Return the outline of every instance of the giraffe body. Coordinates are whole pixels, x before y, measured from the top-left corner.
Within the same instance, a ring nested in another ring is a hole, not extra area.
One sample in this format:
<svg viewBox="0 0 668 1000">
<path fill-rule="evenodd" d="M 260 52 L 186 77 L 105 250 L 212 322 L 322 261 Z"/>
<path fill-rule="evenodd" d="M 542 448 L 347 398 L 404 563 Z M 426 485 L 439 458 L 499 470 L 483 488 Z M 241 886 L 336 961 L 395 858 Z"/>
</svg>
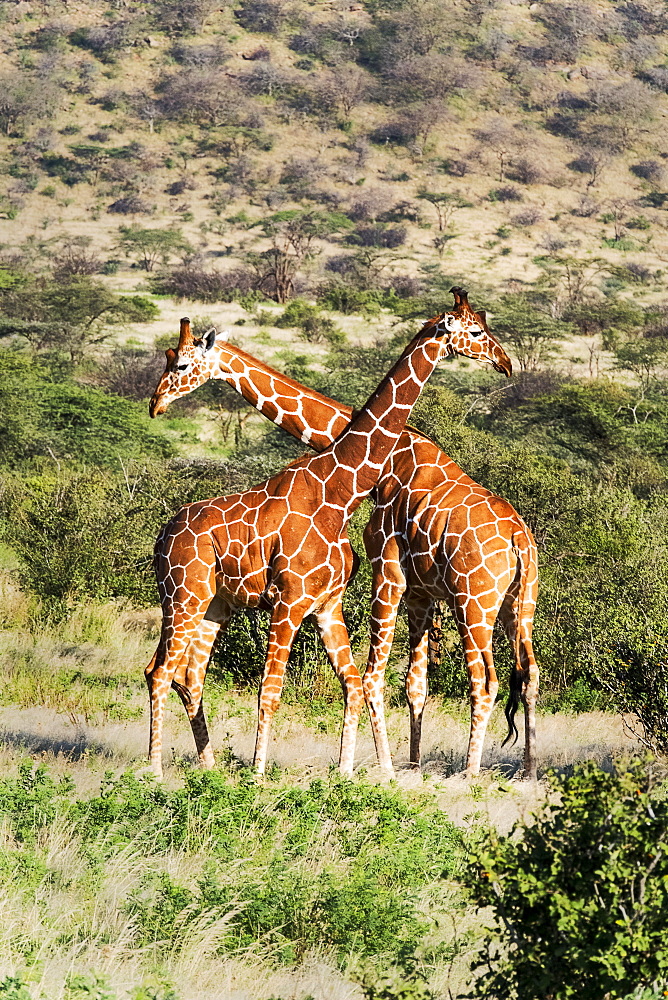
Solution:
<svg viewBox="0 0 668 1000">
<path fill-rule="evenodd" d="M 161 734 L 165 701 L 171 685 L 176 688 L 188 713 L 201 762 L 210 767 L 213 761 L 202 705 L 203 682 L 214 640 L 238 606 L 262 607 L 271 611 L 268 651 L 260 692 L 255 764 L 261 774 L 265 768 L 270 721 L 279 703 L 287 660 L 297 631 L 306 614 L 313 615 L 333 666 L 343 686 L 345 706 L 340 761 L 342 773 L 352 773 L 357 722 L 364 698 L 361 679 L 353 662 L 342 612 L 342 595 L 357 562 L 345 531 L 351 514 L 375 485 L 425 381 L 443 355 L 456 351 L 484 358 L 505 371 L 511 363 L 495 340 L 480 328 L 472 349 L 455 314 L 446 314 L 428 323 L 406 350 L 362 410 L 319 455 L 304 457 L 256 488 L 239 494 L 185 506 L 163 529 L 156 544 L 155 564 L 163 611 L 161 642 L 146 672 L 151 702 L 151 762 L 156 774 L 161 774 Z M 185 350 L 192 345 L 188 321 L 182 321 L 181 346 Z"/>
<path fill-rule="evenodd" d="M 498 689 L 492 650 L 492 632 L 498 617 L 514 647 L 516 662 L 511 681 L 512 698 L 518 690 L 525 707 L 525 775 L 535 777 L 535 707 L 538 691 L 538 672 L 531 641 L 537 590 L 537 556 L 532 534 L 511 505 L 471 479 L 430 440 L 408 428 L 390 457 L 375 492 L 376 504 L 363 538 L 373 571 L 372 625 L 369 661 L 363 682 L 381 765 L 390 753 L 381 716 L 384 672 L 389 657 L 400 600 L 404 598 L 408 612 L 410 656 L 406 685 L 411 721 L 410 762 L 419 767 L 421 726 L 427 691 L 428 640 L 435 602 L 445 601 L 454 617 L 462 643 L 470 685 L 471 726 L 466 765 L 468 776 L 479 772 L 485 734 Z M 512 712 L 507 712 L 509 725 L 512 729 Z"/>
</svg>

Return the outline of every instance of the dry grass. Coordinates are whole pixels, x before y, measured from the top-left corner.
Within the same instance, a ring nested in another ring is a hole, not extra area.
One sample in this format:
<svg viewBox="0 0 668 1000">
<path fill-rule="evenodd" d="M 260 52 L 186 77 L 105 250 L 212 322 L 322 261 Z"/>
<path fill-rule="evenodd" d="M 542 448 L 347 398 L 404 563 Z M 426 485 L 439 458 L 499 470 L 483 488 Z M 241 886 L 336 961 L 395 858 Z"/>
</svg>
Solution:
<svg viewBox="0 0 668 1000">
<path fill-rule="evenodd" d="M 309 951 L 297 966 L 281 965 L 263 939 L 235 955 L 217 953 L 217 946 L 234 911 L 189 918 L 168 950 L 137 946 L 127 904 L 151 876 L 164 872 L 179 885 L 195 885 L 210 858 L 204 844 L 195 851 L 172 850 L 148 855 L 139 841 L 107 853 L 102 870 L 91 864 L 99 848 L 83 849 L 69 822 L 61 818 L 47 827 L 36 849 L 46 871 L 27 892 L 24 882 L 4 878 L 0 893 L 0 976 L 21 975 L 44 1000 L 70 1000 L 65 985 L 69 974 L 101 975 L 120 999 L 141 984 L 152 984 L 162 998 L 160 982 L 172 984 L 180 1000 L 307 1000 L 361 1000 L 355 965 L 342 972 L 334 954 L 326 950 Z M 155 642 L 156 613 L 133 613 L 113 604 L 78 608 L 63 627 L 38 628 L 22 595 L 8 591 L 4 618 L 13 618 L 14 628 L 0 633 L 0 658 L 9 681 L 0 713 L 0 773 L 10 777 L 25 758 L 46 764 L 54 777 L 71 777 L 78 797 L 96 796 L 106 775 L 146 771 L 147 707 L 142 674 Z M 534 808 L 546 794 L 544 780 L 534 785 L 517 780 L 522 748 L 500 749 L 506 726 L 499 708 L 492 724 L 480 778 L 470 783 L 461 779 L 468 732 L 468 708 L 429 700 L 424 730 L 424 765 L 420 774 L 407 767 L 408 719 L 404 709 L 388 708 L 388 729 L 398 771 L 397 783 L 407 794 L 424 791 L 455 824 L 466 827 L 487 821 L 504 831 Z M 303 705 L 285 700 L 276 718 L 269 757 L 280 769 L 280 785 L 307 787 L 314 777 L 326 777 L 338 756 L 339 706 L 333 706 L 325 721 L 314 716 L 311 726 Z M 541 767 L 569 767 L 578 760 L 593 758 L 604 764 L 630 746 L 620 719 L 602 712 L 583 715 L 542 715 L 538 735 Z M 439 959 L 430 975 L 436 997 L 459 996 L 466 983 L 469 953 L 480 930 L 480 917 L 462 907 L 461 890 L 442 882 L 421 889 L 420 910 L 441 913 L 437 941 L 446 944 L 448 959 Z M 254 694 L 224 691 L 211 680 L 207 692 L 212 739 L 219 761 L 248 764 L 252 758 L 256 717 Z M 196 767 L 191 732 L 180 703 L 174 695 L 169 701 L 165 730 L 166 786 L 180 787 L 184 770 Z M 381 781 L 367 720 L 361 726 L 357 756 L 358 780 Z M 326 824 L 309 848 L 308 875 L 314 879 L 331 855 Z M 251 826 L 243 832 L 249 855 L 242 864 L 252 866 L 262 839 Z M 5 829 L 0 844 L 0 860 L 21 850 Z M 126 711 L 113 718 L 116 702 Z"/>
<path fill-rule="evenodd" d="M 27 968 L 16 943 L 30 941 L 34 985 L 49 1000 L 60 1000 L 68 974 L 94 972 L 105 977 L 119 997 L 157 976 L 173 984 L 181 1000 L 267 1000 L 272 997 L 294 1000 L 357 1000 L 362 994 L 351 978 L 340 972 L 332 953 L 308 953 L 298 967 L 277 966 L 260 939 L 246 954 L 221 957 L 215 950 L 234 909 L 212 921 L 206 914 L 188 922 L 186 935 L 177 935 L 172 949 L 159 956 L 149 948 L 137 948 L 125 906 L 152 873 L 165 872 L 180 885 L 193 885 L 209 860 L 205 846 L 195 854 L 176 851 L 150 856 L 134 842 L 107 857 L 102 874 L 93 875 L 71 827 L 63 821 L 51 825 L 39 847 L 50 874 L 31 897 L 7 880 L 0 893 L 0 976 L 23 974 Z M 401 750 L 407 722 L 397 710 L 390 711 L 390 728 L 399 769 L 398 785 L 429 793 L 452 821 L 467 828 L 486 820 L 506 832 L 517 818 L 526 817 L 544 797 L 545 785 L 505 779 L 503 772 L 517 766 L 518 753 L 505 754 L 491 738 L 481 778 L 469 784 L 451 770 L 461 765 L 468 728 L 463 712 L 455 718 L 431 704 L 425 734 L 426 762 L 421 775 L 403 767 Z M 47 764 L 53 774 L 73 777 L 79 797 L 97 794 L 105 773 L 144 768 L 146 721 L 76 725 L 53 709 L 1 709 L 2 747 L 0 751 L 0 770 L 9 775 L 26 755 Z M 542 716 L 538 730 L 543 765 L 567 766 L 580 759 L 593 757 L 603 763 L 628 746 L 619 721 L 600 712 L 579 716 Z M 466 981 L 469 955 L 480 932 L 480 916 L 461 908 L 460 892 L 446 884 L 427 886 L 421 896 L 424 912 L 445 912 L 437 937 L 450 946 L 451 958 L 437 963 L 430 983 L 437 997 L 458 996 Z M 326 776 L 336 753 L 336 740 L 307 729 L 292 706 L 283 706 L 284 721 L 274 736 L 271 756 L 285 768 L 281 780 L 289 786 L 306 786 L 314 776 Z M 235 756 L 248 763 L 252 750 L 254 719 L 249 695 L 234 699 L 249 711 L 231 717 L 225 709 L 218 712 L 212 725 L 215 748 L 226 743 Z M 165 771 L 168 788 L 181 784 L 181 767 L 195 766 L 188 727 L 174 704 L 168 720 L 169 741 L 175 756 Z M 369 735 L 362 734 L 357 763 L 368 767 L 367 780 L 379 780 Z M 326 828 L 310 849 L 310 856 L 325 862 L 329 855 Z M 244 833 L 252 857 L 257 836 L 250 827 Z M 309 863 L 309 875 L 316 875 L 317 861 Z"/>
</svg>

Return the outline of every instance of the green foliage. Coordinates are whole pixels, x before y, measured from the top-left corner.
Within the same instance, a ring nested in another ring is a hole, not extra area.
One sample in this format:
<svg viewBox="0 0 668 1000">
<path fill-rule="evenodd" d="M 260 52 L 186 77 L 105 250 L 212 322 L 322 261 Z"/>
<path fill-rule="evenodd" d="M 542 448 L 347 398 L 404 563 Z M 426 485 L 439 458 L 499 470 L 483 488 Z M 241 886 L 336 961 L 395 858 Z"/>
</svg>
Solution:
<svg viewBox="0 0 668 1000">
<path fill-rule="evenodd" d="M 119 461 L 147 455 L 166 457 L 172 453 L 172 445 L 159 428 L 150 424 L 144 406 L 74 381 L 68 365 L 50 364 L 33 356 L 6 351 L 0 355 L 0 420 L 4 429 L 0 439 L 0 466 L 5 468 L 58 467 L 59 461 L 66 461 L 72 470 L 89 464 L 119 467 Z"/>
<path fill-rule="evenodd" d="M 552 798 L 529 823 L 519 822 L 507 838 L 489 831 L 477 847 L 468 882 L 477 905 L 491 907 L 496 921 L 494 935 L 500 937 L 500 947 L 491 940 L 473 963 L 476 972 L 475 995 L 501 1000 L 578 997 L 587 1000 L 621 997 L 666 978 L 668 971 L 668 950 L 665 939 L 665 917 L 668 904 L 668 797 L 649 760 L 618 763 L 610 774 L 591 763 L 579 765 L 571 776 L 551 776 Z"/>
<path fill-rule="evenodd" d="M 346 314 L 362 313 L 368 315 L 374 315 L 380 312 L 381 306 L 384 298 L 383 294 L 374 290 L 367 290 L 357 289 L 344 283 L 332 282 L 322 286 L 319 291 L 318 300 L 320 304 L 326 308 Z"/>
<path fill-rule="evenodd" d="M 418 890 L 436 879 L 453 877 L 461 865 L 461 836 L 432 799 L 334 777 L 315 780 L 306 789 L 258 784 L 252 774 L 242 771 L 236 780 L 220 772 L 185 771 L 183 788 L 170 790 L 148 778 L 128 773 L 113 781 L 108 775 L 100 794 L 87 799 L 74 798 L 72 785 L 55 782 L 44 769 L 22 763 L 18 777 L 5 779 L 0 786 L 0 814 L 20 842 L 35 843 L 58 817 L 67 819 L 80 850 L 94 866 L 130 848 L 152 857 L 167 851 L 192 854 L 205 851 L 210 860 L 197 880 L 185 886 L 157 868 L 128 901 L 128 913 L 136 930 L 136 942 L 167 951 L 185 942 L 193 925 L 224 919 L 218 946 L 220 952 L 242 952 L 262 938 L 282 961 L 295 962 L 309 949 L 326 945 L 336 950 L 343 964 L 350 954 L 399 962 L 415 952 L 427 926 L 418 908 Z M 106 984 L 95 977 L 77 978 L 69 986 L 101 996 Z"/>
<path fill-rule="evenodd" d="M 141 295 L 119 296 L 100 282 L 84 276 L 73 275 L 63 280 L 40 278 L 23 274 L 5 287 L 0 286 L 0 331 L 6 334 L 15 333 L 24 337 L 36 351 L 48 350 L 67 353 L 72 361 L 78 361 L 92 348 L 109 338 L 113 325 L 129 322 L 147 322 L 157 318 L 158 310 L 153 302 Z"/>
<path fill-rule="evenodd" d="M 0 997 L 3 1000 L 32 1000 L 32 996 L 27 985 L 18 977 L 6 976 L 0 983 Z"/>
<path fill-rule="evenodd" d="M 117 1000 L 117 994 L 110 989 L 106 977 L 93 973 L 82 973 L 72 972 L 67 976 L 63 985 L 63 1000 Z M 165 981 L 152 978 L 129 991 L 130 1000 L 180 1000 L 171 984 Z M 0 982 L 0 999 L 5 1000 L 35 1000 L 29 985 L 20 977 L 9 976 Z"/>
<path fill-rule="evenodd" d="M 44 766 L 34 767 L 32 761 L 26 760 L 19 764 L 17 777 L 0 781 L 0 814 L 7 816 L 11 824 L 13 836 L 21 843 L 34 844 L 40 829 L 52 822 L 74 787 L 70 777 L 55 781 Z"/>
<path fill-rule="evenodd" d="M 88 179 L 88 172 L 86 164 L 70 157 L 54 153 L 45 153 L 40 159 L 40 165 L 48 176 L 57 178 L 70 188 Z"/>
<path fill-rule="evenodd" d="M 373 972 L 365 976 L 360 984 L 362 989 L 365 1000 L 433 1000 L 434 994 L 428 986 L 424 976 L 413 971 L 412 976 L 403 965 L 399 970 L 385 975 L 379 976 L 378 972 Z"/>
<path fill-rule="evenodd" d="M 68 975 L 65 984 L 64 1000 L 116 1000 L 116 995 L 110 991 L 106 978 L 96 974 L 75 974 Z"/>
<path fill-rule="evenodd" d="M 509 293 L 504 295 L 495 303 L 490 305 L 493 315 L 494 332 L 518 359 L 521 370 L 533 370 L 559 352 L 559 342 L 567 337 L 572 331 L 568 323 L 553 319 L 546 308 L 546 304 L 536 297 L 532 297 L 526 294 L 515 294 Z"/>
<path fill-rule="evenodd" d="M 153 883 L 151 895 L 135 901 L 132 909 L 148 941 L 165 940 L 177 933 L 185 910 L 190 920 L 198 913 L 226 913 L 238 905 L 240 913 L 230 922 L 226 948 L 245 948 L 260 936 L 274 942 L 284 960 L 293 961 L 318 942 L 334 946 L 342 958 L 352 950 L 365 955 L 396 954 L 403 948 L 414 950 L 425 928 L 415 913 L 412 889 L 457 864 L 456 837 L 448 820 L 429 810 L 415 814 L 397 794 L 334 779 L 331 783 L 315 780 L 308 789 L 284 791 L 279 800 L 249 782 L 231 787 L 222 776 L 190 774 L 187 793 L 166 796 L 163 808 L 169 810 L 169 835 L 173 846 L 187 835 L 192 845 L 205 833 L 212 838 L 210 850 L 221 858 L 201 878 L 197 889 L 183 888 L 165 876 Z M 265 860 L 260 870 L 247 872 L 244 881 L 220 877 L 220 864 L 244 851 L 244 831 L 250 825 L 263 840 Z M 345 877 L 329 865 L 319 873 L 307 874 L 295 861 L 309 852 L 309 844 L 323 824 L 331 825 L 329 853 L 346 867 Z M 154 838 L 167 817 L 156 812 L 156 801 L 151 795 L 152 831 L 146 834 Z M 139 818 L 130 805 L 130 816 L 117 817 L 129 831 Z M 194 816 L 188 801 L 198 804 Z"/>
<path fill-rule="evenodd" d="M 657 639 L 651 635 L 638 637 L 629 632 L 619 636 L 613 651 L 613 660 L 604 676 L 605 685 L 619 711 L 630 717 L 636 716 L 641 728 L 640 737 L 655 752 L 665 755 L 668 751 L 668 656 L 664 637 Z"/>
<path fill-rule="evenodd" d="M 19 575 L 24 585 L 49 605 L 54 613 L 60 613 L 76 599 L 95 596 L 100 599 L 127 597 L 140 604 L 155 604 L 156 594 L 152 565 L 152 549 L 159 529 L 184 502 L 223 493 L 220 473 L 194 467 L 126 466 L 125 475 L 99 469 L 73 474 L 35 476 L 30 481 L 15 479 L 7 488 L 2 501 L 7 518 L 4 536 L 20 559 Z"/>
<path fill-rule="evenodd" d="M 322 314 L 318 306 L 309 303 L 303 299 L 297 298 L 291 301 L 282 314 L 276 321 L 276 325 L 282 327 L 298 327 L 301 331 L 303 339 L 313 343 L 326 342 L 333 347 L 340 345 L 345 341 L 345 335 L 338 329 L 330 318 Z"/>
</svg>

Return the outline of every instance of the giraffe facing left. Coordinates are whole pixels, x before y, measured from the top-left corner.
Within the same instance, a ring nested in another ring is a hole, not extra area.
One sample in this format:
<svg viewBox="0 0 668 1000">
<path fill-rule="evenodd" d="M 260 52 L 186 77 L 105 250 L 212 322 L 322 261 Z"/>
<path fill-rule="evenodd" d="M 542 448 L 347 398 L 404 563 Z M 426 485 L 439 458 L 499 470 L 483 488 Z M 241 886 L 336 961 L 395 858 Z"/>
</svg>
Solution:
<svg viewBox="0 0 668 1000">
<path fill-rule="evenodd" d="M 151 707 L 150 759 L 155 775 L 162 774 L 161 736 L 166 699 L 171 686 L 176 689 L 188 713 L 200 760 L 206 768 L 214 764 L 202 703 L 204 681 L 213 643 L 238 607 L 257 607 L 271 611 L 267 657 L 260 688 L 258 723 L 254 762 L 258 774 L 265 772 L 270 721 L 279 703 L 287 661 L 298 628 L 306 615 L 312 615 L 344 692 L 344 718 L 339 765 L 343 774 L 352 774 L 357 724 L 364 698 L 361 679 L 353 660 L 342 612 L 343 591 L 356 568 L 356 558 L 347 536 L 347 524 L 354 511 L 375 486 L 386 460 L 402 434 L 411 409 L 435 366 L 448 355 L 458 353 L 489 364 L 509 374 L 511 362 L 499 343 L 485 329 L 471 332 L 455 311 L 434 317 L 412 340 L 370 399 L 332 444 L 315 456 L 305 456 L 262 484 L 243 493 L 187 505 L 162 529 L 155 547 L 155 566 L 163 613 L 160 643 L 146 671 Z M 192 339 L 188 320 L 181 321 L 181 344 Z"/>
</svg>

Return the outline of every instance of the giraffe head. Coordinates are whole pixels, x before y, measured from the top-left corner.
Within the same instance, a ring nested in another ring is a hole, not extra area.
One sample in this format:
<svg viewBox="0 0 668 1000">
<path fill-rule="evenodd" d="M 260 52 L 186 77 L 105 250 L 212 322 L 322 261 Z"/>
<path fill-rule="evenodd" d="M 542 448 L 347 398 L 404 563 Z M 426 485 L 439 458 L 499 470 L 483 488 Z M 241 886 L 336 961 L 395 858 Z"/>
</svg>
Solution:
<svg viewBox="0 0 668 1000">
<path fill-rule="evenodd" d="M 176 350 L 170 348 L 166 352 L 166 368 L 150 401 L 149 410 L 151 417 L 164 413 L 168 406 L 178 398 L 191 392 L 214 376 L 217 361 L 214 347 L 217 333 L 214 328 L 204 333 L 201 339 L 195 339 L 191 330 L 189 317 L 183 317 L 180 322 L 180 338 Z"/>
<path fill-rule="evenodd" d="M 474 311 L 469 304 L 467 291 L 456 285 L 450 290 L 455 299 L 454 308 L 435 317 L 426 324 L 425 330 L 431 327 L 435 329 L 435 335 L 441 340 L 443 355 L 463 355 L 484 364 L 489 364 L 496 370 L 510 377 L 512 373 L 512 364 L 510 359 L 488 328 L 484 311 Z"/>
</svg>

